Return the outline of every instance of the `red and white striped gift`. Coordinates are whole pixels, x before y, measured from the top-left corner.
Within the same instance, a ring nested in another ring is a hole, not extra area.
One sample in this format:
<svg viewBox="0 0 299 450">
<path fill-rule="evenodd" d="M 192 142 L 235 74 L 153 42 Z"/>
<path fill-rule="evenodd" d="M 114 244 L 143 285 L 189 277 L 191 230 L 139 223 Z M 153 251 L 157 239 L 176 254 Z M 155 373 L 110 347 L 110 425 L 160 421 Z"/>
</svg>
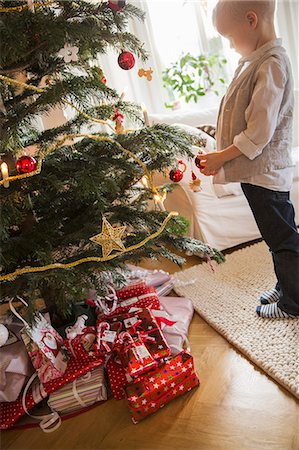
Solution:
<svg viewBox="0 0 299 450">
<path fill-rule="evenodd" d="M 69 414 L 75 412 L 91 405 L 99 401 L 107 400 L 107 392 L 104 379 L 104 372 L 103 367 L 99 367 L 85 374 L 76 379 L 72 382 L 65 385 L 61 388 L 49 395 L 48 404 L 52 410 L 56 411 L 62 414 Z"/>
</svg>

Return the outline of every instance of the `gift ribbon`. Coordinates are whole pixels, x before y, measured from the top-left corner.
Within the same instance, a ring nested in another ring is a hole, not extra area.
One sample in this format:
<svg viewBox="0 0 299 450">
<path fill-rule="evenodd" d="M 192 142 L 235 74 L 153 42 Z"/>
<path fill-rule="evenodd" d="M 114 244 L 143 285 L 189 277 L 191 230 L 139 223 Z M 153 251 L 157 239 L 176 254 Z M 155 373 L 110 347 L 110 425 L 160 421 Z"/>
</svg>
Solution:
<svg viewBox="0 0 299 450">
<path fill-rule="evenodd" d="M 142 329 L 141 324 L 142 324 L 142 320 L 140 319 L 139 318 L 136 322 L 129 327 L 128 326 L 128 331 L 132 336 L 132 334 L 136 334 L 138 330 L 137 331 L 137 327 L 141 329 Z"/>
<path fill-rule="evenodd" d="M 75 398 L 80 405 L 80 406 L 84 407 L 84 408 L 88 406 L 81 398 L 77 390 L 77 380 L 76 378 L 73 382 L 72 391 Z M 91 372 L 89 372 L 80 377 L 80 381 L 81 380 L 85 382 L 89 381 L 91 378 L 92 377 Z"/>
<path fill-rule="evenodd" d="M 149 293 L 143 294 L 139 296 L 132 297 L 128 299 L 123 300 L 119 303 L 119 307 L 124 307 L 129 306 L 141 300 L 147 299 L 151 297 L 153 297 L 157 300 L 157 296 L 156 292 L 151 292 Z M 148 308 L 151 308 L 152 304 L 149 305 Z"/>
<path fill-rule="evenodd" d="M 22 405 L 24 410 L 27 415 L 35 419 L 40 420 L 39 427 L 46 433 L 50 433 L 54 431 L 60 427 L 61 423 L 61 418 L 57 412 L 51 409 L 52 412 L 49 414 L 37 416 L 29 413 L 26 404 L 26 396 L 28 392 L 30 386 L 37 376 L 37 373 L 34 373 L 29 380 L 23 392 L 22 399 Z M 40 389 L 40 393 L 41 399 L 43 398 L 43 389 Z M 35 387 L 34 396 L 38 398 L 37 392 Z"/>
<path fill-rule="evenodd" d="M 144 346 L 146 342 L 155 342 L 155 338 L 151 336 L 149 336 L 146 332 L 142 331 L 137 331 L 138 340 L 139 340 Z"/>
<path fill-rule="evenodd" d="M 114 290 L 113 286 L 109 285 L 108 287 L 111 292 L 111 294 L 101 297 L 97 297 L 97 298 L 94 302 L 97 307 L 101 309 L 101 310 L 105 315 L 109 315 L 110 314 L 116 309 L 118 300 L 115 289 Z M 107 302 L 112 302 L 112 304 L 111 308 L 108 307 Z"/>
<path fill-rule="evenodd" d="M 102 322 L 97 325 L 97 339 L 98 337 L 97 348 L 99 350 L 101 350 L 101 346 L 103 346 L 106 351 L 110 353 L 111 349 L 108 344 L 103 338 L 104 332 L 110 330 L 110 324 L 106 322 Z"/>
<path fill-rule="evenodd" d="M 88 316 L 86 315 L 82 315 L 78 317 L 76 323 L 72 326 L 67 327 L 66 330 L 65 329 L 67 339 L 73 340 L 77 335 L 79 335 L 83 334 L 83 330 L 85 327 L 85 323 L 88 318 Z"/>
<path fill-rule="evenodd" d="M 167 317 L 155 316 L 155 318 L 157 322 L 159 327 L 161 328 L 161 323 L 163 323 L 168 326 L 172 326 L 176 324 L 176 321 L 172 321 L 166 318 Z"/>
<path fill-rule="evenodd" d="M 136 352 L 136 343 L 133 338 L 129 332 L 125 331 L 126 332 L 121 332 L 118 337 L 118 343 L 121 347 L 122 345 L 124 346 L 123 351 L 126 355 L 128 351 L 130 349 L 131 349 L 136 359 L 143 363 L 144 359 Z M 128 341 L 127 345 L 125 347 L 125 341 Z"/>
<path fill-rule="evenodd" d="M 10 309 L 17 318 L 21 320 L 21 321 L 25 326 L 27 329 L 29 326 L 29 325 L 25 320 L 16 310 L 13 304 L 13 299 L 10 299 L 9 301 L 9 305 Z M 19 300 L 27 307 L 28 307 L 28 303 L 25 300 L 18 296 L 16 296 L 18 300 Z"/>
</svg>

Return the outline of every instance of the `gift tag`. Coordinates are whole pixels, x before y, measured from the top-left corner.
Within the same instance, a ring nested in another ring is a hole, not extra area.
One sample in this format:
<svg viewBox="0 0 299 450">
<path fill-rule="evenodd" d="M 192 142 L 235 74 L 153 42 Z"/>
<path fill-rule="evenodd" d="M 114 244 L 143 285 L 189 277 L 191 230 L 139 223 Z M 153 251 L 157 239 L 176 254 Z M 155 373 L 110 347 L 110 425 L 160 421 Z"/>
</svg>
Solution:
<svg viewBox="0 0 299 450">
<path fill-rule="evenodd" d="M 163 310 L 159 310 L 151 309 L 152 314 L 156 317 L 161 317 L 168 318 L 170 317 L 168 313 L 167 312 Z"/>
<path fill-rule="evenodd" d="M 109 330 L 105 330 L 103 334 L 103 336 L 102 338 L 104 341 L 113 343 L 115 341 L 116 335 L 117 333 L 114 331 Z"/>
<path fill-rule="evenodd" d="M 138 312 L 136 311 L 141 311 L 142 308 L 131 307 L 129 311 L 129 313 Z"/>
<path fill-rule="evenodd" d="M 145 345 L 139 345 L 135 347 L 135 350 L 137 354 L 140 359 L 149 358 L 151 358 L 151 355 L 147 349 Z"/>
<path fill-rule="evenodd" d="M 126 328 L 130 328 L 131 327 L 139 320 L 138 316 L 134 316 L 130 318 L 124 320 L 124 324 Z"/>
</svg>

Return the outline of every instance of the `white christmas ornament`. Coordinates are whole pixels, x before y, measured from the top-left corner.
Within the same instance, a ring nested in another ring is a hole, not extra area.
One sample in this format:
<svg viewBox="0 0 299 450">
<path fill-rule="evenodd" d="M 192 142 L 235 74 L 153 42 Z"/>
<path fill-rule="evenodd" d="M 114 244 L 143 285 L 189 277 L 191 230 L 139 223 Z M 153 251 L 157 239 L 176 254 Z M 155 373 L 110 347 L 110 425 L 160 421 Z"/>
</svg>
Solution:
<svg viewBox="0 0 299 450">
<path fill-rule="evenodd" d="M 59 56 L 63 57 L 65 62 L 68 63 L 72 61 L 78 61 L 78 54 L 79 48 L 75 46 L 72 47 L 71 45 L 66 43 L 63 48 L 62 47 L 58 53 Z"/>
<path fill-rule="evenodd" d="M 7 328 L 2 324 L 0 324 L 0 347 L 2 347 L 7 341 L 9 336 L 9 332 Z"/>
</svg>

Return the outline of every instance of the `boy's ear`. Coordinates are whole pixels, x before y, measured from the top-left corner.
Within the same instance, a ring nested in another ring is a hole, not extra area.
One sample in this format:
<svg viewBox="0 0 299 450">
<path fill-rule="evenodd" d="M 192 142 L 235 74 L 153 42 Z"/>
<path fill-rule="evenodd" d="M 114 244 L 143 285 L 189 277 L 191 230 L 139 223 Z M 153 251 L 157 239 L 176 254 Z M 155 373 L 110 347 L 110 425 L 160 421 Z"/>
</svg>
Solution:
<svg viewBox="0 0 299 450">
<path fill-rule="evenodd" d="M 252 28 L 256 28 L 258 22 L 258 18 L 256 13 L 253 11 L 248 11 L 246 14 L 246 19 L 249 24 Z"/>
</svg>

